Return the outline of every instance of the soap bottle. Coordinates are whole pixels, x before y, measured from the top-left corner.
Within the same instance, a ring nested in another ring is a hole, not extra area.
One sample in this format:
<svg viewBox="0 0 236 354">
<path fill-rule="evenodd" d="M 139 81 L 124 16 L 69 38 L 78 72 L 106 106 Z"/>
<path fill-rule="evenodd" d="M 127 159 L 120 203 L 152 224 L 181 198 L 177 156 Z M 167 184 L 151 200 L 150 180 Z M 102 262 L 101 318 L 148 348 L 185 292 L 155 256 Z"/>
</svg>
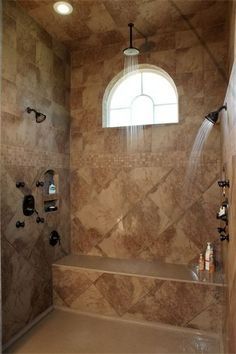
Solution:
<svg viewBox="0 0 236 354">
<path fill-rule="evenodd" d="M 209 270 L 210 273 L 214 273 L 215 271 L 215 262 L 214 260 L 213 249 L 212 252 L 210 255 Z"/>
<path fill-rule="evenodd" d="M 55 194 L 56 192 L 56 186 L 55 186 L 53 178 L 52 178 L 49 184 L 49 194 Z"/>
<path fill-rule="evenodd" d="M 211 255 L 213 252 L 212 247 L 210 242 L 207 242 L 207 246 L 205 254 L 205 270 L 209 271 L 210 267 L 210 259 Z"/>
<path fill-rule="evenodd" d="M 200 253 L 199 262 L 199 271 L 204 271 L 205 266 L 204 262 L 204 258 L 202 253 Z"/>
</svg>

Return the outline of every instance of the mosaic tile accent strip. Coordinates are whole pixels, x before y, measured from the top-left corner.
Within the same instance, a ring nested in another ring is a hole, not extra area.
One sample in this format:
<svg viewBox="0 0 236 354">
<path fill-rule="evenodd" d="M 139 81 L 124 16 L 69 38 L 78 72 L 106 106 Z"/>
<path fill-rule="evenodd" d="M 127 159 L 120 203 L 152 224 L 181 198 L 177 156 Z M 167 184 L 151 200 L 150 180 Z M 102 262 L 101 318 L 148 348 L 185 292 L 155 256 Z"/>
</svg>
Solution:
<svg viewBox="0 0 236 354">
<path fill-rule="evenodd" d="M 23 147 L 18 147 L 7 145 L 2 144 L 1 152 L 2 160 L 2 164 L 7 165 L 13 165 L 17 166 L 20 163 L 21 166 L 28 167 L 38 167 L 61 168 L 69 168 L 69 155 L 57 153 L 46 151 L 27 149 Z"/>
<path fill-rule="evenodd" d="M 71 166 L 72 168 L 85 166 L 89 166 L 95 168 L 103 168 L 107 167 L 116 168 L 130 168 L 141 167 L 166 166 L 184 167 L 187 165 L 189 156 L 184 152 L 172 152 L 170 153 L 145 153 L 123 154 L 82 154 L 82 156 L 71 156 Z M 211 155 L 203 154 L 201 161 L 200 166 L 204 167 L 205 164 L 208 164 L 212 166 L 212 169 L 218 170 L 221 163 L 218 154 L 213 152 Z"/>
</svg>

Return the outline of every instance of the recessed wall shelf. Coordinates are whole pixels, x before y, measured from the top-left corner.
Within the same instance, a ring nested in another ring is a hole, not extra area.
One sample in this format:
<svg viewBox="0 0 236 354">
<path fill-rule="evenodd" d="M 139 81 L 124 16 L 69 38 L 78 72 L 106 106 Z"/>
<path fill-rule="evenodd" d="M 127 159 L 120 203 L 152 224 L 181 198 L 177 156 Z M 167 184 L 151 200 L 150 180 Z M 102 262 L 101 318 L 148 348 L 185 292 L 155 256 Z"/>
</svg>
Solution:
<svg viewBox="0 0 236 354">
<path fill-rule="evenodd" d="M 44 175 L 44 192 L 45 196 L 58 194 L 59 192 L 59 175 L 53 170 L 48 170 Z"/>
<path fill-rule="evenodd" d="M 48 170 L 44 175 L 44 181 L 43 192 L 44 190 L 43 197 L 43 205 L 44 211 L 45 213 L 54 212 L 58 211 L 59 207 L 59 175 L 53 170 Z"/>
<path fill-rule="evenodd" d="M 49 195 L 50 194 L 46 195 L 43 195 L 43 200 L 46 201 L 58 200 L 59 198 L 59 194 L 55 194 Z"/>
<path fill-rule="evenodd" d="M 59 207 L 59 200 L 57 199 L 53 200 L 48 200 L 44 201 L 44 212 L 54 212 L 58 211 Z"/>
</svg>

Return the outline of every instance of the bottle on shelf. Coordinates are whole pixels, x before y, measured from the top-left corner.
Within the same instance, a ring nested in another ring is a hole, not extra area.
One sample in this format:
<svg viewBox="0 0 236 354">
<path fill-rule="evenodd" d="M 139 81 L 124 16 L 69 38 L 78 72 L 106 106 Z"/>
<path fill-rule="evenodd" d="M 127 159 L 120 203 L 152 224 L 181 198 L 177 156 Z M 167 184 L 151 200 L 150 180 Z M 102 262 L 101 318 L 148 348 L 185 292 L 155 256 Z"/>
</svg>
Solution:
<svg viewBox="0 0 236 354">
<path fill-rule="evenodd" d="M 205 265 L 204 258 L 202 253 L 200 253 L 199 262 L 199 271 L 204 271 L 205 267 Z"/>
<path fill-rule="evenodd" d="M 56 187 L 52 176 L 50 183 L 49 181 L 49 189 L 48 193 L 51 195 L 52 194 L 56 194 Z"/>
<path fill-rule="evenodd" d="M 210 254 L 209 268 L 209 272 L 211 273 L 214 273 L 215 271 L 215 262 L 213 252 Z"/>
<path fill-rule="evenodd" d="M 205 254 L 205 270 L 208 271 L 209 271 L 210 267 L 210 259 L 212 254 L 213 256 L 213 250 L 212 246 L 210 242 L 207 242 L 207 246 Z"/>
</svg>

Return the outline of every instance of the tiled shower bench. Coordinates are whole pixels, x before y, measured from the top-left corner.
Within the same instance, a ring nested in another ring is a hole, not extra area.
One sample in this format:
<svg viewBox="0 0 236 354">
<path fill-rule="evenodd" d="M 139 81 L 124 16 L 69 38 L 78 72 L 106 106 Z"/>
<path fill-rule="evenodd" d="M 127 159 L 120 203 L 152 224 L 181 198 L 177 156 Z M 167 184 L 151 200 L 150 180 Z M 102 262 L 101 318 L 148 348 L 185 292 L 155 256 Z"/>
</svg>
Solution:
<svg viewBox="0 0 236 354">
<path fill-rule="evenodd" d="M 141 260 L 124 260 L 91 256 L 75 255 L 68 255 L 53 264 L 53 274 L 54 306 L 67 308 L 81 312 L 138 321 L 148 321 L 170 325 L 193 328 L 209 332 L 220 333 L 222 325 L 222 307 L 224 296 L 224 287 L 223 276 L 218 273 L 211 275 L 204 273 L 199 274 L 187 266 L 170 264 L 158 262 L 149 262 Z"/>
</svg>

